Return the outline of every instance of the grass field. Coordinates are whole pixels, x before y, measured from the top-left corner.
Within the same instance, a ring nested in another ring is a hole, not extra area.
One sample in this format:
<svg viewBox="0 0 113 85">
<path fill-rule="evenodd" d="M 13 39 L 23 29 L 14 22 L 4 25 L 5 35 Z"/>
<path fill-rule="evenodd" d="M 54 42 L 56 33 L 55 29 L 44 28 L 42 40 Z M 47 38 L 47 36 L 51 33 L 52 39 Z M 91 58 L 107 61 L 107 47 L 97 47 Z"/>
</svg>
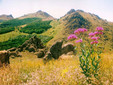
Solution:
<svg viewBox="0 0 113 85">
<path fill-rule="evenodd" d="M 46 65 L 42 59 L 38 59 L 37 56 L 32 53 L 26 52 L 22 52 L 22 57 L 19 57 L 14 59 L 10 58 L 10 62 L 11 62 L 10 66 L 6 67 L 0 68 L 0 85 L 88 85 L 87 80 L 83 74 L 82 75 L 81 70 L 79 66 L 79 61 L 77 56 L 73 56 L 72 58 L 67 58 L 56 60 L 52 60 L 48 62 L 47 61 Z M 92 79 L 93 84 L 96 85 L 112 85 L 113 83 L 113 54 L 109 53 L 105 53 L 101 55 L 102 58 L 100 66 L 101 66 L 100 70 L 99 79 L 97 80 L 93 78 Z"/>
</svg>

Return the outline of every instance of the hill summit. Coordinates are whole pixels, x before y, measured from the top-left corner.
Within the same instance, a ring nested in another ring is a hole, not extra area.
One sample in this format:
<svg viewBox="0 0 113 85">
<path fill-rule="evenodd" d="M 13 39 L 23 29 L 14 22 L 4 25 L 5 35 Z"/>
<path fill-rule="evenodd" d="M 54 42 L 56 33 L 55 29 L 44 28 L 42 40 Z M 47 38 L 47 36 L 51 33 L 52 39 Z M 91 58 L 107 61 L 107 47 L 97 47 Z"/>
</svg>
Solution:
<svg viewBox="0 0 113 85">
<path fill-rule="evenodd" d="M 30 18 L 35 18 L 33 17 L 42 18 L 42 20 L 54 20 L 54 18 L 50 15 L 47 13 L 43 11 L 40 10 L 35 13 L 33 13 L 27 14 L 21 17 L 19 17 L 19 19 Z"/>
<path fill-rule="evenodd" d="M 75 9 L 71 9 L 71 10 L 66 13 L 69 14 L 76 12 L 75 11 Z"/>
<path fill-rule="evenodd" d="M 8 15 L 2 14 L 4 15 L 0 15 L 0 20 L 9 20 L 14 19 L 12 15 Z"/>
</svg>

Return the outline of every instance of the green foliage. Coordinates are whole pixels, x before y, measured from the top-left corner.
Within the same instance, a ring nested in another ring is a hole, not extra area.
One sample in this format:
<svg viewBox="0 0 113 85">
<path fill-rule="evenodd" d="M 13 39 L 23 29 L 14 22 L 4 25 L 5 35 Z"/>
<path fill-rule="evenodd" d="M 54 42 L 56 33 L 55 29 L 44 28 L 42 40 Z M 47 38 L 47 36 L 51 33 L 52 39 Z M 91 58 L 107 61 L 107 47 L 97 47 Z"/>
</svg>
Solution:
<svg viewBox="0 0 113 85">
<path fill-rule="evenodd" d="M 99 64 L 100 60 L 100 56 L 98 56 L 102 53 L 98 50 L 93 48 L 97 47 L 94 45 L 92 45 L 91 47 L 87 47 L 85 46 L 84 48 L 82 44 L 81 46 L 81 50 L 82 54 L 79 56 L 80 66 L 83 72 L 82 72 L 85 76 L 89 78 L 90 77 L 95 76 L 93 77 L 98 78 L 98 71 L 100 67 Z M 88 80 L 88 82 L 92 82 L 90 81 Z"/>
<path fill-rule="evenodd" d="M 21 29 L 20 32 L 29 33 L 30 34 L 35 33 L 39 34 L 42 33 L 48 29 L 51 28 L 50 22 L 52 21 L 40 21 L 42 20 L 35 22 L 29 24 Z"/>
<path fill-rule="evenodd" d="M 31 35 L 20 35 L 14 38 L 9 39 L 9 40 L 4 42 L 0 42 L 0 50 L 5 50 L 9 49 L 13 47 L 17 47 L 22 44 L 27 40 L 33 36 Z"/>
<path fill-rule="evenodd" d="M 44 44 L 45 44 L 53 38 L 53 36 L 40 35 L 37 37 L 40 38 Z"/>
<path fill-rule="evenodd" d="M 2 34 L 10 32 L 15 30 L 15 28 L 13 27 L 3 27 L 5 28 L 0 28 L 0 34 Z"/>
<path fill-rule="evenodd" d="M 14 31 L 16 26 L 18 26 L 30 23 L 35 21 L 42 20 L 39 18 L 28 18 L 24 19 L 14 19 L 6 21 L 5 21 L 1 24 L 0 25 L 0 34 L 1 34 L 9 32 Z"/>
</svg>

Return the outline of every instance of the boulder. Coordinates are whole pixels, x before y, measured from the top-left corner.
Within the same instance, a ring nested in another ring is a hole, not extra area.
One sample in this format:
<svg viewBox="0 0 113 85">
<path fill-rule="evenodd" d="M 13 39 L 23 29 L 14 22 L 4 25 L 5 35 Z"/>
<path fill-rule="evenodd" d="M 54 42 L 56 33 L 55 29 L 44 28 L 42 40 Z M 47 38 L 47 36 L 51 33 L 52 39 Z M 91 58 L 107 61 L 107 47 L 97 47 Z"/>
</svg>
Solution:
<svg viewBox="0 0 113 85">
<path fill-rule="evenodd" d="M 0 51 L 0 67 L 4 66 L 2 65 L 8 66 L 6 65 L 10 64 L 9 59 L 9 51 L 3 50 L 5 51 Z"/>
<path fill-rule="evenodd" d="M 64 44 L 62 47 L 62 54 L 67 54 L 67 53 L 72 51 L 73 52 L 74 52 L 74 48 L 73 44 L 69 43 L 68 44 Z"/>
<path fill-rule="evenodd" d="M 58 41 L 52 45 L 49 50 L 44 57 L 44 60 L 54 58 L 54 59 L 58 59 L 61 55 L 66 54 L 68 54 L 70 51 L 72 55 L 74 51 L 74 47 L 73 44 L 67 43 L 69 44 L 64 44 L 63 46 L 63 41 Z"/>
<path fill-rule="evenodd" d="M 39 49 L 38 52 L 34 53 L 36 54 L 38 58 L 43 58 L 45 54 L 45 49 Z"/>
<path fill-rule="evenodd" d="M 35 36 L 33 36 L 33 37 L 26 41 L 20 46 L 19 45 L 18 50 L 19 52 L 27 50 L 30 52 L 37 52 L 39 48 L 40 49 L 44 48 L 44 46 L 41 41 L 40 39 Z"/>
<path fill-rule="evenodd" d="M 51 46 L 50 51 L 51 54 L 54 59 L 58 59 L 59 57 L 62 53 L 62 47 L 63 41 L 59 41 L 57 42 Z"/>
<path fill-rule="evenodd" d="M 46 60 L 51 60 L 52 59 L 52 55 L 51 52 L 48 51 L 44 57 L 43 59 Z"/>
</svg>

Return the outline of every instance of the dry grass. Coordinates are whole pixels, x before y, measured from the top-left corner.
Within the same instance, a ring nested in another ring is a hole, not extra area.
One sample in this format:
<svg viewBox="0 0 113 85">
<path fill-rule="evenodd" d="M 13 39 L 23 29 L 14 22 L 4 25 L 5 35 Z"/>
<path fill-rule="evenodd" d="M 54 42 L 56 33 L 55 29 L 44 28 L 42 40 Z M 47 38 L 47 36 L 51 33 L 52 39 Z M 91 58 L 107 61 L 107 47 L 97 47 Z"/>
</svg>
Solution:
<svg viewBox="0 0 113 85">
<path fill-rule="evenodd" d="M 33 53 L 26 52 L 22 52 L 23 57 L 20 58 L 10 59 L 11 63 L 9 67 L 6 67 L 0 68 L 0 85 L 88 85 L 86 81 L 87 80 L 83 74 L 82 75 L 81 70 L 79 66 L 79 61 L 77 56 L 73 57 L 74 58 L 69 58 L 56 60 L 52 60 L 45 64 L 44 64 L 42 59 L 38 59 Z M 101 66 L 100 70 L 99 79 L 97 80 L 92 78 L 93 85 L 94 84 L 99 85 L 112 85 L 113 83 L 113 54 L 105 53 L 101 55 L 102 57 Z"/>
</svg>

